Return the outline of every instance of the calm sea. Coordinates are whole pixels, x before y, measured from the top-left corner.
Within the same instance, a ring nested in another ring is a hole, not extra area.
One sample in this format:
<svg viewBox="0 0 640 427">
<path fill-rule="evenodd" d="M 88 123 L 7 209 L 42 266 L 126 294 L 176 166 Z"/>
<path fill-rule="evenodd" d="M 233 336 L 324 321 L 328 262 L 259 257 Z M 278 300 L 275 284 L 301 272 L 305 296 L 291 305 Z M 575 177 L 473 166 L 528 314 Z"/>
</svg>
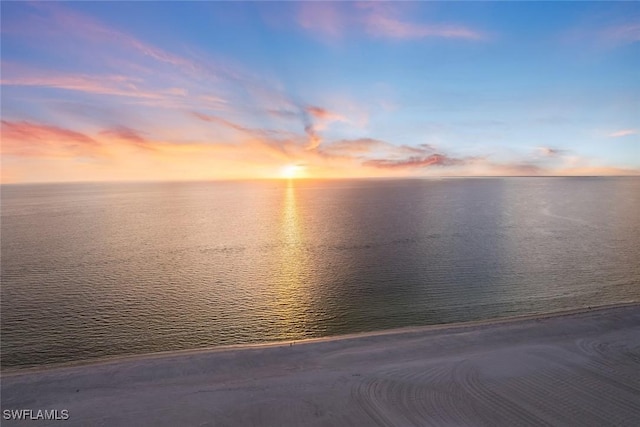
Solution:
<svg viewBox="0 0 640 427">
<path fill-rule="evenodd" d="M 189 183 L 2 185 L 1 236 L 1 360 L 3 367 L 37 365 L 116 355 L 133 354 L 231 344 L 291 340 L 407 326 L 478 320 L 640 300 L 640 178 L 512 178 L 498 179 L 216 182 Z"/>
</svg>

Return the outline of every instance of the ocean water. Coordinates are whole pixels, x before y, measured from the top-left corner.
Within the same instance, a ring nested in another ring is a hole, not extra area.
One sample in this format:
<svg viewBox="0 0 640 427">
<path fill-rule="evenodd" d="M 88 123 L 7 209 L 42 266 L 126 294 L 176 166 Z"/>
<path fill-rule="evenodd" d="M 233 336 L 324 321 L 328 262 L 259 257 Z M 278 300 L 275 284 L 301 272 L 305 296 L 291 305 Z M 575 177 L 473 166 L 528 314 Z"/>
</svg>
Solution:
<svg viewBox="0 0 640 427">
<path fill-rule="evenodd" d="M 7 185 L 1 187 L 1 362 L 4 367 L 29 366 L 120 355 L 224 345 L 300 339 L 400 327 L 486 319 L 640 300 L 640 178 L 494 178 L 488 179 L 298 181 L 102 184 Z"/>
</svg>

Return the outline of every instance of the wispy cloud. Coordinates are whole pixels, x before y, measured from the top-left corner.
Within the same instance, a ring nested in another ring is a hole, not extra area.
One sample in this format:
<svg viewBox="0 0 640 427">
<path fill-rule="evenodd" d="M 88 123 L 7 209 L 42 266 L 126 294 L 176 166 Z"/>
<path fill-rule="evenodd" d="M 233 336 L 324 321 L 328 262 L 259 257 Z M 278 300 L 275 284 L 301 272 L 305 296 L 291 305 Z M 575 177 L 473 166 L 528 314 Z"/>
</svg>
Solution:
<svg viewBox="0 0 640 427">
<path fill-rule="evenodd" d="M 563 35 L 562 40 L 572 43 L 579 42 L 583 43 L 585 42 L 597 47 L 607 49 L 616 48 L 635 43 L 640 42 L 640 17 L 637 13 L 637 9 L 633 12 L 628 8 L 632 3 L 618 2 L 612 8 L 616 7 L 621 7 L 621 11 L 618 15 L 604 14 L 600 14 L 588 17 L 586 21 L 567 30 Z"/>
<path fill-rule="evenodd" d="M 95 95 L 127 98 L 126 103 L 119 100 L 121 108 L 137 108 L 137 113 L 144 111 L 141 107 L 160 108 L 184 112 L 199 111 L 190 116 L 263 138 L 272 138 L 278 132 L 258 129 L 243 122 L 229 121 L 211 111 L 265 121 L 266 117 L 287 121 L 294 119 L 294 123 L 275 123 L 281 136 L 292 132 L 291 126 L 297 124 L 306 137 L 305 146 L 310 150 L 316 149 L 323 141 L 322 131 L 336 121 L 348 122 L 344 115 L 309 102 L 303 102 L 288 94 L 280 85 L 235 65 L 222 63 L 202 54 L 189 58 L 154 46 L 59 4 L 45 5 L 35 4 L 35 8 L 41 13 L 33 19 L 41 20 L 41 26 L 33 25 L 34 31 L 22 34 L 20 25 L 7 30 L 34 39 L 58 38 L 70 47 L 64 51 L 74 54 L 70 61 L 97 63 L 101 61 L 106 71 L 115 63 L 122 71 L 117 74 L 66 73 L 23 64 L 3 63 L 2 85 L 59 89 Z"/>
<path fill-rule="evenodd" d="M 331 156 L 337 156 L 354 157 L 367 155 L 377 150 L 386 149 L 390 144 L 383 141 L 371 138 L 361 138 L 357 139 L 347 140 L 345 139 L 325 144 L 322 148 L 322 153 Z"/>
<path fill-rule="evenodd" d="M 484 33 L 462 25 L 448 24 L 430 24 L 414 23 L 396 18 L 390 16 L 383 12 L 379 12 L 375 11 L 367 15 L 364 19 L 366 31 L 373 36 L 400 39 L 440 38 L 472 40 L 484 40 L 489 37 Z"/>
<path fill-rule="evenodd" d="M 320 146 L 323 140 L 319 133 L 328 123 L 335 121 L 347 121 L 341 115 L 316 106 L 306 106 L 303 111 L 302 118 L 304 125 L 304 129 L 308 137 L 308 142 L 307 149 L 313 150 Z"/>
<path fill-rule="evenodd" d="M 306 164 L 311 176 L 494 175 L 534 175 L 575 173 L 588 170 L 612 172 L 596 160 L 571 163 L 566 152 L 554 146 L 529 147 L 529 152 L 490 153 L 487 146 L 469 151 L 475 141 L 447 141 L 442 129 L 472 127 L 477 141 L 480 126 L 499 126 L 501 122 L 470 118 L 440 127 L 427 125 L 444 109 L 441 101 L 424 115 L 419 133 L 403 127 L 397 141 L 379 139 L 381 134 L 394 135 L 384 120 L 392 115 L 391 125 L 404 122 L 407 105 L 386 90 L 367 89 L 358 100 L 348 88 L 325 91 L 325 82 L 308 81 L 299 93 L 292 93 L 298 82 L 280 81 L 258 67 L 251 68 L 192 46 L 156 45 L 73 10 L 71 5 L 34 3 L 20 7 L 37 10 L 35 21 L 12 23 L 2 36 L 16 37 L 17 45 L 26 46 L 27 55 L 16 55 L 20 62 L 3 61 L 1 82 L 13 102 L 3 92 L 2 154 L 14 163 L 42 161 L 61 171 L 63 166 L 76 169 L 88 159 L 101 162 L 103 176 L 158 177 L 167 171 L 166 178 L 204 178 L 234 176 L 274 177 L 283 164 Z M 409 13 L 402 4 L 305 3 L 293 6 L 300 11 L 296 21 L 302 30 L 336 40 L 354 35 L 385 40 L 447 39 L 474 42 L 488 39 L 486 32 L 455 22 L 424 21 Z M 58 62 L 40 56 L 48 42 L 55 43 Z M 631 41 L 634 29 L 609 32 L 612 39 Z M 637 134 L 638 129 L 623 129 L 608 134 L 613 138 Z M 447 97 L 454 105 L 463 105 L 464 101 Z M 379 106 L 390 98 L 394 108 Z M 417 116 L 426 110 L 409 111 Z M 15 168 L 12 176 L 21 176 Z"/>
<path fill-rule="evenodd" d="M 436 148 L 428 144 L 421 144 L 416 146 L 396 145 L 388 142 L 370 138 L 362 138 L 350 140 L 341 140 L 325 144 L 320 154 L 330 156 L 338 156 L 359 161 L 362 166 L 381 170 L 412 171 L 424 170 L 433 166 L 461 166 L 468 160 L 436 152 Z"/>
<path fill-rule="evenodd" d="M 323 108 L 315 106 L 307 106 L 306 111 L 312 116 L 318 119 L 330 121 L 345 121 L 344 117 L 337 113 L 329 111 Z"/>
<path fill-rule="evenodd" d="M 34 123 L 26 121 L 15 121 L 1 120 L 2 136 L 2 153 L 17 156 L 36 156 L 45 157 L 50 156 L 54 157 L 65 156 L 95 156 L 101 145 L 94 139 L 82 133 L 52 125 Z"/>
<path fill-rule="evenodd" d="M 638 129 L 623 129 L 610 133 L 608 136 L 612 138 L 616 138 L 628 136 L 633 135 L 640 133 Z"/>
<path fill-rule="evenodd" d="M 424 158 L 436 153 L 436 148 L 428 144 L 420 144 L 415 146 L 403 145 L 397 145 L 377 139 L 371 138 L 360 138 L 356 139 L 344 139 L 326 143 L 321 147 L 320 154 L 327 156 L 339 156 L 356 158 L 366 160 L 375 160 L 375 157 L 381 157 L 386 160 L 403 162 L 408 158 L 420 157 Z"/>
<path fill-rule="evenodd" d="M 194 111 L 190 113 L 196 118 L 202 121 L 212 123 L 226 127 L 237 131 L 253 133 L 253 130 L 246 127 L 220 117 L 214 115 L 210 115 Z"/>
<path fill-rule="evenodd" d="M 153 143 L 142 135 L 140 132 L 125 126 L 117 126 L 100 131 L 98 135 L 113 140 L 129 143 L 138 147 L 146 149 L 155 149 Z"/>
<path fill-rule="evenodd" d="M 39 31 L 54 35 L 76 35 L 82 39 L 109 44 L 114 44 L 131 49 L 154 60 L 191 70 L 198 69 L 197 64 L 181 56 L 173 54 L 136 38 L 127 33 L 108 26 L 97 20 L 85 14 L 80 13 L 56 3 L 46 2 L 31 4 L 45 15 L 31 18 L 39 20 L 40 25 L 29 29 L 38 28 L 35 32 Z"/>
<path fill-rule="evenodd" d="M 464 160 L 453 158 L 440 154 L 432 154 L 432 155 L 420 157 L 421 156 L 414 156 L 404 159 L 397 160 L 383 159 L 376 159 L 368 160 L 363 163 L 366 166 L 370 166 L 385 169 L 404 169 L 408 168 L 412 169 L 417 168 L 423 168 L 433 166 L 455 166 L 464 164 Z"/>
<path fill-rule="evenodd" d="M 300 4 L 297 16 L 297 24 L 304 29 L 310 32 L 332 39 L 336 39 L 341 38 L 347 25 L 347 18 L 340 9 L 340 3 L 328 2 L 304 2 Z"/>
<path fill-rule="evenodd" d="M 161 98 L 161 93 L 141 90 L 137 87 L 138 80 L 134 78 L 118 75 L 95 76 L 81 75 L 49 75 L 37 75 L 32 71 L 30 76 L 13 76 L 10 68 L 3 70 L 3 74 L 8 77 L 3 77 L 0 81 L 1 84 L 7 86 L 27 86 L 44 87 L 76 91 L 104 95 L 140 98 L 157 99 Z"/>
<path fill-rule="evenodd" d="M 640 42 L 640 22 L 628 22 L 606 27 L 599 32 L 599 36 L 606 41 L 617 44 L 623 44 L 636 42 Z"/>
<path fill-rule="evenodd" d="M 541 155 L 545 157 L 556 157 L 566 153 L 566 151 L 561 149 L 554 148 L 548 147 L 537 147 L 537 152 Z"/>
<path fill-rule="evenodd" d="M 436 38 L 470 40 L 477 41 L 489 39 L 488 33 L 461 24 L 440 22 L 425 23 L 421 22 L 414 22 L 405 17 L 402 4 L 382 3 L 359 3 L 355 4 L 326 2 L 305 2 L 300 4 L 300 8 L 297 20 L 298 25 L 312 34 L 317 34 L 333 40 L 343 37 L 348 33 L 361 34 L 379 38 L 398 39 L 417 39 Z"/>
<path fill-rule="evenodd" d="M 289 142 L 300 137 L 297 133 L 276 129 L 254 128 L 242 125 L 230 120 L 214 115 L 197 112 L 193 112 L 191 112 L 192 116 L 201 121 L 214 124 L 216 126 L 222 127 L 248 135 L 258 140 L 268 142 L 272 147 L 280 142 Z"/>
</svg>

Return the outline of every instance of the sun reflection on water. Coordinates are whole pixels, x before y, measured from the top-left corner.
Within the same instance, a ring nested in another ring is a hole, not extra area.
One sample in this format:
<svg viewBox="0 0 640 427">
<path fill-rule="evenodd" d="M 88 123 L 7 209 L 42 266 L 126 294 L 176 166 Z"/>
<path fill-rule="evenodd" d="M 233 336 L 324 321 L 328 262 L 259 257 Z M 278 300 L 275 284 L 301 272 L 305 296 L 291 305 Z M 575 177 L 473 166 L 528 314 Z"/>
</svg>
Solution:
<svg viewBox="0 0 640 427">
<path fill-rule="evenodd" d="M 305 248 L 300 215 L 296 200 L 296 189 L 293 180 L 289 180 L 286 185 L 281 218 L 281 239 L 282 243 L 276 278 L 277 316 L 281 325 L 282 323 L 281 334 L 283 339 L 293 339 L 303 336 L 309 310 L 309 299 L 307 283 L 309 264 L 308 254 Z"/>
</svg>

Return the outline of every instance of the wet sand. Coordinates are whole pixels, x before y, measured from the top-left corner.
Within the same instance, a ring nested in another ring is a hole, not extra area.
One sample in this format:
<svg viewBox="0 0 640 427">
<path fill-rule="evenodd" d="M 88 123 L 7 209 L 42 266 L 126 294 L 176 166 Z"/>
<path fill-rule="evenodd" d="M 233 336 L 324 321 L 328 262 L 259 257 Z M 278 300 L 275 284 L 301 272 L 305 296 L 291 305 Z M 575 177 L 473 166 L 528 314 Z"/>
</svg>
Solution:
<svg viewBox="0 0 640 427">
<path fill-rule="evenodd" d="M 91 364 L 2 374 L 2 409 L 68 409 L 69 419 L 65 421 L 1 421 L 2 425 L 127 426 L 529 426 L 640 426 L 640 304 L 547 316 L 440 327 L 426 327 L 303 342 L 161 354 L 109 360 Z"/>
</svg>

